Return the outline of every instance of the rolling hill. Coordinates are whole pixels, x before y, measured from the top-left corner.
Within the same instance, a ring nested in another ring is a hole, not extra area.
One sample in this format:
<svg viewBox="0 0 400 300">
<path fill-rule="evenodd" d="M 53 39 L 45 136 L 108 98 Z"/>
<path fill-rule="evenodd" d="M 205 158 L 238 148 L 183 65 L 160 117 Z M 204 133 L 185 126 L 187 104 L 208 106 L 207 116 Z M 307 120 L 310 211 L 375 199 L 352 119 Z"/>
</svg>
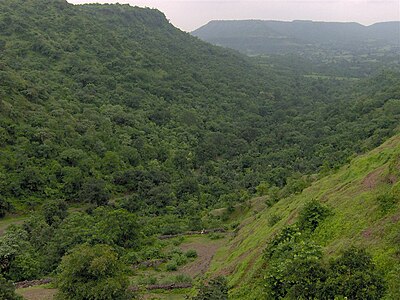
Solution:
<svg viewBox="0 0 400 300">
<path fill-rule="evenodd" d="M 250 55 L 265 54 L 300 53 L 315 54 L 319 51 L 339 51 L 363 54 L 387 47 L 399 51 L 400 22 L 392 22 L 378 23 L 368 26 L 364 26 L 357 23 L 324 22 L 302 21 L 294 21 L 290 22 L 276 21 L 248 20 L 233 20 L 231 21 L 212 21 L 192 32 L 193 35 L 211 43 L 238 50 Z"/>
</svg>

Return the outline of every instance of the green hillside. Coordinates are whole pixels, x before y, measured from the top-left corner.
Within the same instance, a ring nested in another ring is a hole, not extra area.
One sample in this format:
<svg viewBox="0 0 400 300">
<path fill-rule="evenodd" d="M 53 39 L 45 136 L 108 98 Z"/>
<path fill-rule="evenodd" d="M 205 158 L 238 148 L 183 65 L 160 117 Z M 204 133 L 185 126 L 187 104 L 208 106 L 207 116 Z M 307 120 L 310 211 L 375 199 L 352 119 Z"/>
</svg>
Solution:
<svg viewBox="0 0 400 300">
<path fill-rule="evenodd" d="M 64 1 L 33 0 L 29 1 L 7 0 L 0 3 L 1 78 L 0 85 L 0 190 L 4 200 L 12 203 L 17 210 L 32 209 L 47 199 L 61 198 L 71 202 L 91 202 L 97 205 L 125 195 L 132 195 L 125 207 L 148 214 L 165 213 L 168 206 L 179 207 L 174 214 L 182 216 L 188 209 L 188 201 L 197 202 L 196 211 L 244 200 L 263 180 L 282 188 L 289 179 L 339 166 L 350 156 L 376 146 L 393 133 L 399 117 L 399 73 L 383 72 L 378 76 L 359 83 L 303 77 L 287 72 L 266 71 L 251 63 L 245 56 L 207 44 L 173 27 L 159 11 L 121 5 L 93 5 L 73 6 Z"/>
<path fill-rule="evenodd" d="M 248 215 L 235 232 L 235 236 L 225 247 L 220 249 L 213 261 L 210 272 L 214 275 L 223 274 L 228 276 L 232 299 L 263 299 L 263 277 L 267 275 L 265 266 L 269 263 L 263 259 L 263 252 L 272 238 L 276 234 L 287 224 L 291 224 L 297 220 L 299 212 L 310 200 L 314 199 L 322 203 L 332 210 L 332 214 L 325 219 L 311 236 L 312 241 L 322 246 L 326 257 L 336 257 L 344 250 L 352 246 L 362 247 L 372 254 L 373 260 L 377 266 L 385 275 L 388 290 L 385 299 L 399 299 L 400 246 L 400 196 L 399 192 L 400 164 L 400 136 L 396 135 L 381 146 L 369 153 L 356 158 L 335 173 L 315 182 L 301 193 L 281 200 L 271 207 L 266 207 L 262 210 Z M 381 200 L 388 195 L 394 196 L 388 201 Z M 278 220 L 275 225 L 272 220 Z"/>
</svg>

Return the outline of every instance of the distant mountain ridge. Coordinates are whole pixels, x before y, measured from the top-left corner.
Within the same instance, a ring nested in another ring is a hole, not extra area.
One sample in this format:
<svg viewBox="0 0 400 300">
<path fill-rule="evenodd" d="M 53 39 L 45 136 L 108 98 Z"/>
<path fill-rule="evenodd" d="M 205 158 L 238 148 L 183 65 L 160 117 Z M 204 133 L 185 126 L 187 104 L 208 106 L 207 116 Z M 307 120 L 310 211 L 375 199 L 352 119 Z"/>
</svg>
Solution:
<svg viewBox="0 0 400 300">
<path fill-rule="evenodd" d="M 252 20 L 216 20 L 209 23 L 192 32 L 192 35 L 199 37 L 201 39 L 214 44 L 231 48 L 250 54 L 281 53 L 291 53 L 300 51 L 304 51 L 310 47 L 335 48 L 354 51 L 354 49 L 369 47 L 375 47 L 384 45 L 398 48 L 400 43 L 400 22 L 395 21 L 389 22 L 377 23 L 369 26 L 365 26 L 354 22 L 345 23 L 337 22 L 321 22 L 298 20 L 288 22 L 284 21 Z"/>
</svg>

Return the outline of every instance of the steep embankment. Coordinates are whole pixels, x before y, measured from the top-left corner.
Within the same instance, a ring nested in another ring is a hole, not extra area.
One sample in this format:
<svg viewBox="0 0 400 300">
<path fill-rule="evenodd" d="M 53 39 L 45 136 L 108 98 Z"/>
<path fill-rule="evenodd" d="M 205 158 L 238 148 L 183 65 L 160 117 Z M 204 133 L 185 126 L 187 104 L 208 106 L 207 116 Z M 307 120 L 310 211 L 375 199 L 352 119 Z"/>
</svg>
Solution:
<svg viewBox="0 0 400 300">
<path fill-rule="evenodd" d="M 400 135 L 397 135 L 379 147 L 367 154 L 356 158 L 334 174 L 317 181 L 300 194 L 282 200 L 270 208 L 266 208 L 257 214 L 253 213 L 240 225 L 234 238 L 223 248 L 219 250 L 212 263 L 210 271 L 213 275 L 222 274 L 228 276 L 231 289 L 231 295 L 233 299 L 260 299 L 263 291 L 263 251 L 269 240 L 287 224 L 292 224 L 296 219 L 299 211 L 310 199 L 316 199 L 331 208 L 333 212 L 317 229 L 312 235 L 312 239 L 323 247 L 324 253 L 329 257 L 333 257 L 345 249 L 353 245 L 365 248 L 371 253 L 378 268 L 384 272 L 388 288 L 387 299 L 398 299 L 400 288 L 398 278 L 400 270 L 400 203 L 399 199 L 400 182 Z M 395 197 L 390 200 L 382 200 L 390 193 Z M 273 225 L 273 219 L 281 219 Z"/>
</svg>

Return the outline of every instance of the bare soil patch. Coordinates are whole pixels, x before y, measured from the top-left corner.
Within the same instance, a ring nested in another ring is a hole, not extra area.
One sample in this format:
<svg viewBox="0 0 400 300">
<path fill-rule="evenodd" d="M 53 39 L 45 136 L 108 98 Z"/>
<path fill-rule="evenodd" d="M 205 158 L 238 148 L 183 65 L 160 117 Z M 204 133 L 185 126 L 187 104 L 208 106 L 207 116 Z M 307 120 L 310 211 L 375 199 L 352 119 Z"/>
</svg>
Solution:
<svg viewBox="0 0 400 300">
<path fill-rule="evenodd" d="M 51 289 L 40 287 L 29 287 L 31 288 L 16 289 L 17 293 L 21 295 L 27 300 L 53 300 L 55 295 L 57 291 L 56 289 Z"/>
<path fill-rule="evenodd" d="M 194 278 L 205 273 L 208 269 L 212 259 L 216 252 L 224 243 L 224 239 L 214 240 L 210 240 L 202 239 L 200 240 L 196 240 L 182 244 L 180 247 L 183 251 L 187 251 L 192 249 L 196 250 L 198 257 L 192 262 L 186 265 L 179 269 L 179 273 L 185 274 Z"/>
<path fill-rule="evenodd" d="M 370 173 L 363 179 L 362 184 L 364 188 L 369 190 L 374 189 L 377 185 L 379 183 L 382 172 L 382 168 L 379 168 L 374 171 Z"/>
</svg>

